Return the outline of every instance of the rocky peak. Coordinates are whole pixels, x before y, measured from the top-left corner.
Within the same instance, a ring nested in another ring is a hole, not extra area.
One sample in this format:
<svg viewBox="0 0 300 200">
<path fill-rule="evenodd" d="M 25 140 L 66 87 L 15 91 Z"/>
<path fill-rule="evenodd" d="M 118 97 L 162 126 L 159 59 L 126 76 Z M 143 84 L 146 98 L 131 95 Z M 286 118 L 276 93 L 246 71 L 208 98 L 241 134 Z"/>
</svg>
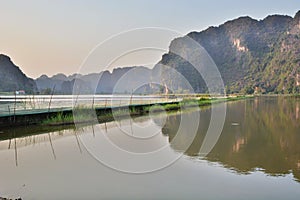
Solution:
<svg viewBox="0 0 300 200">
<path fill-rule="evenodd" d="M 264 20 L 260 21 L 262 26 L 265 28 L 272 29 L 272 30 L 281 31 L 286 29 L 293 20 L 293 18 L 289 16 L 277 15 L 271 15 L 267 17 Z"/>
<path fill-rule="evenodd" d="M 299 21 L 300 19 L 300 9 L 296 14 L 294 18 L 294 19 Z"/>
<path fill-rule="evenodd" d="M 38 79 L 46 79 L 50 78 L 46 75 L 45 74 L 41 75 Z"/>
<path fill-rule="evenodd" d="M 0 54 L 0 62 L 11 62 L 11 61 L 10 57 L 6 56 L 8 55 Z"/>
<path fill-rule="evenodd" d="M 59 73 L 57 74 L 52 76 L 52 79 L 54 79 L 66 81 L 68 80 L 68 78 L 65 74 L 61 73 Z"/>
<path fill-rule="evenodd" d="M 0 91 L 3 92 L 13 92 L 19 90 L 25 90 L 27 94 L 28 93 L 33 93 L 37 91 L 37 88 L 35 82 L 31 79 L 26 76 L 20 69 L 19 67 L 15 65 L 7 55 L 0 54 Z"/>
</svg>

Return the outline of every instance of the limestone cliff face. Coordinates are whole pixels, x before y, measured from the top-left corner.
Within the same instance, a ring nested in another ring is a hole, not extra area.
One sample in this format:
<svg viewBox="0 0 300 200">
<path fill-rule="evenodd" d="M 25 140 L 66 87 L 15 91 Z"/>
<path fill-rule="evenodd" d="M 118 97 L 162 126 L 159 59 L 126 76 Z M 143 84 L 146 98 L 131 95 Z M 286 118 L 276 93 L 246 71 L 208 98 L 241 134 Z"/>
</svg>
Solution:
<svg viewBox="0 0 300 200">
<path fill-rule="evenodd" d="M 29 78 L 21 71 L 19 67 L 14 64 L 8 56 L 1 54 L 0 55 L 0 92 L 12 92 L 20 90 L 24 90 L 27 93 L 33 93 L 37 92 L 37 87 L 35 82 L 33 79 Z"/>
<path fill-rule="evenodd" d="M 192 52 L 193 50 L 181 44 L 184 39 L 188 37 L 199 43 L 209 54 L 216 64 L 221 74 L 227 89 L 227 93 L 236 92 L 245 92 L 250 93 L 254 92 L 271 93 L 293 93 L 300 92 L 299 84 L 300 68 L 300 10 L 294 17 L 277 15 L 269 16 L 264 19 L 259 21 L 248 17 L 242 17 L 225 23 L 217 27 L 211 27 L 201 32 L 190 32 L 186 37 L 176 39 L 171 42 L 170 49 L 176 47 L 176 51 L 187 52 Z M 199 73 L 193 69 L 190 63 L 170 51 L 168 54 L 163 55 L 162 59 L 159 64 L 170 66 L 180 72 L 189 81 L 196 92 L 207 92 L 207 89 Z M 199 57 L 197 62 L 203 62 Z"/>
</svg>

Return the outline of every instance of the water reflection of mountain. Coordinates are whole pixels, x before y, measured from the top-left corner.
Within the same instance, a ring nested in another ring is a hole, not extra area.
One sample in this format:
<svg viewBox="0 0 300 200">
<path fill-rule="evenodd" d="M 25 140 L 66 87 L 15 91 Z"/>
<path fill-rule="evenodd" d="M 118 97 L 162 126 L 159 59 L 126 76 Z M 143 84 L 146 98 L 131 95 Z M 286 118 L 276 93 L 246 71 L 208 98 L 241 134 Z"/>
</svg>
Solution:
<svg viewBox="0 0 300 200">
<path fill-rule="evenodd" d="M 290 98 L 278 98 L 271 97 L 267 98 L 258 98 L 240 102 L 228 103 L 227 116 L 223 131 L 217 144 L 207 157 L 207 160 L 222 163 L 225 167 L 233 169 L 240 173 L 248 173 L 257 169 L 261 169 L 267 174 L 276 176 L 288 174 L 292 172 L 296 180 L 300 181 L 300 122 L 300 99 Z M 185 154 L 194 157 L 198 155 L 210 120 L 210 111 L 207 110 L 201 113 L 200 127 L 196 136 L 192 144 Z M 172 141 L 178 129 L 178 125 L 180 122 L 180 116 L 170 116 L 163 130 L 163 133 L 169 135 L 169 140 Z M 188 139 L 182 138 L 182 144 L 170 145 L 173 149 L 178 150 L 182 149 L 181 145 Z M 188 132 L 190 127 L 185 127 L 183 131 Z M 189 137 L 189 134 L 181 134 L 181 136 Z"/>
<path fill-rule="evenodd" d="M 233 102 L 228 102 L 227 116 L 223 131 L 218 142 L 212 151 L 208 154 L 206 159 L 212 162 L 217 162 L 221 163 L 226 167 L 234 170 L 240 173 L 248 173 L 257 169 L 261 169 L 266 173 L 273 176 L 289 174 L 292 172 L 296 180 L 300 181 L 300 146 L 298 145 L 300 141 L 300 99 L 286 98 L 258 98 L 245 101 Z M 94 126 L 87 126 L 76 130 L 74 126 L 64 127 L 70 130 L 64 130 L 60 127 L 40 127 L 34 126 L 25 128 L 24 127 L 5 130 L 1 130 L 0 139 L 0 151 L 10 149 L 15 152 L 16 163 L 17 165 L 18 151 L 27 146 L 32 146 L 38 143 L 46 143 L 52 151 L 54 159 L 56 156 L 56 146 L 54 142 L 62 138 L 73 137 L 72 142 L 77 143 L 76 146 L 81 150 L 78 140 L 78 136 L 85 133 L 90 134 L 94 134 Z M 185 151 L 186 155 L 197 158 L 201 146 L 210 121 L 210 109 L 205 109 L 200 112 L 200 121 L 197 133 L 192 143 L 187 150 L 184 150 L 194 136 L 190 131 L 193 123 L 195 123 L 195 112 L 184 112 L 184 116 L 187 121 L 186 126 L 182 127 L 180 134 L 176 134 L 181 120 L 181 116 L 175 113 L 167 114 L 166 123 L 162 129 L 163 134 L 168 135 L 171 147 L 177 151 Z M 107 131 L 116 126 L 128 126 L 135 122 L 139 123 L 148 121 L 149 117 L 146 116 L 128 120 L 101 124 L 95 126 L 100 126 L 101 130 Z M 152 120 L 159 128 L 162 122 L 159 115 Z"/>
</svg>

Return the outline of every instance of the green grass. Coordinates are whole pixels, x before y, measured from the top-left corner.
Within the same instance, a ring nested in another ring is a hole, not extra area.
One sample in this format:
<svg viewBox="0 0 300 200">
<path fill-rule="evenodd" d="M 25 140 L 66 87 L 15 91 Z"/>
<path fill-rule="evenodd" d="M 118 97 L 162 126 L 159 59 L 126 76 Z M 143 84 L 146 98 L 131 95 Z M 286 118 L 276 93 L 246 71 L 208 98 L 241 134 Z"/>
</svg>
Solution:
<svg viewBox="0 0 300 200">
<path fill-rule="evenodd" d="M 58 114 L 54 116 L 47 119 L 42 122 L 42 124 L 48 125 L 61 124 L 67 124 L 74 123 L 73 115 L 69 114 L 64 116 L 62 112 L 58 112 L 60 113 L 56 113 Z"/>
<path fill-rule="evenodd" d="M 189 98 L 185 99 L 178 103 L 163 103 L 151 106 L 147 105 L 137 108 L 134 106 L 129 106 L 129 111 L 125 108 L 116 108 L 112 110 L 103 111 L 97 114 L 97 120 L 100 122 L 106 122 L 118 119 L 126 118 L 130 115 L 131 116 L 139 116 L 151 112 L 173 111 L 182 110 L 193 107 L 199 107 L 208 106 L 212 104 L 230 101 L 235 101 L 245 99 L 250 97 L 244 96 L 236 96 L 238 97 L 216 98 L 202 97 L 197 99 L 193 98 Z M 42 124 L 47 125 L 65 125 L 74 124 L 74 118 L 72 114 L 63 114 L 61 111 L 54 116 L 43 121 Z M 79 107 L 74 110 L 76 113 L 76 122 L 82 123 L 86 122 L 86 123 L 95 121 L 95 112 L 89 108 Z"/>
</svg>

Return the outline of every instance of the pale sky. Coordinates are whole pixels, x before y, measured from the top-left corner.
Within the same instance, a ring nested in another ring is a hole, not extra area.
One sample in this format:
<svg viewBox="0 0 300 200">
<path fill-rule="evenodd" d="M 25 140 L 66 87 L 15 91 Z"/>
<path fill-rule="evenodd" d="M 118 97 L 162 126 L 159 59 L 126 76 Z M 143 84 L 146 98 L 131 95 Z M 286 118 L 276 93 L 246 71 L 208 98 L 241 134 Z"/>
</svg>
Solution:
<svg viewBox="0 0 300 200">
<path fill-rule="evenodd" d="M 0 53 L 10 56 L 16 65 L 18 65 L 27 76 L 35 78 L 43 74 L 52 75 L 58 73 L 72 74 L 77 72 L 85 59 L 96 46 L 113 35 L 132 29 L 147 27 L 160 27 L 173 30 L 186 34 L 191 31 L 201 31 L 210 26 L 217 26 L 228 20 L 247 15 L 253 18 L 261 19 L 271 14 L 281 14 L 293 16 L 300 8 L 299 1 L 295 0 L 201 0 L 25 0 L 0 0 L 0 16 L 1 20 L 0 31 Z M 118 61 L 117 66 L 134 65 L 139 65 L 143 64 L 141 60 L 143 56 L 137 55 L 130 55 L 126 62 Z M 153 56 L 149 56 L 144 62 L 156 63 L 163 52 L 157 53 Z M 161 41 L 162 45 L 167 49 L 170 41 Z M 100 71 L 96 68 L 85 71 L 86 73 Z M 119 46 L 115 43 L 110 47 L 117 50 Z M 108 51 L 107 56 L 110 56 Z"/>
</svg>

